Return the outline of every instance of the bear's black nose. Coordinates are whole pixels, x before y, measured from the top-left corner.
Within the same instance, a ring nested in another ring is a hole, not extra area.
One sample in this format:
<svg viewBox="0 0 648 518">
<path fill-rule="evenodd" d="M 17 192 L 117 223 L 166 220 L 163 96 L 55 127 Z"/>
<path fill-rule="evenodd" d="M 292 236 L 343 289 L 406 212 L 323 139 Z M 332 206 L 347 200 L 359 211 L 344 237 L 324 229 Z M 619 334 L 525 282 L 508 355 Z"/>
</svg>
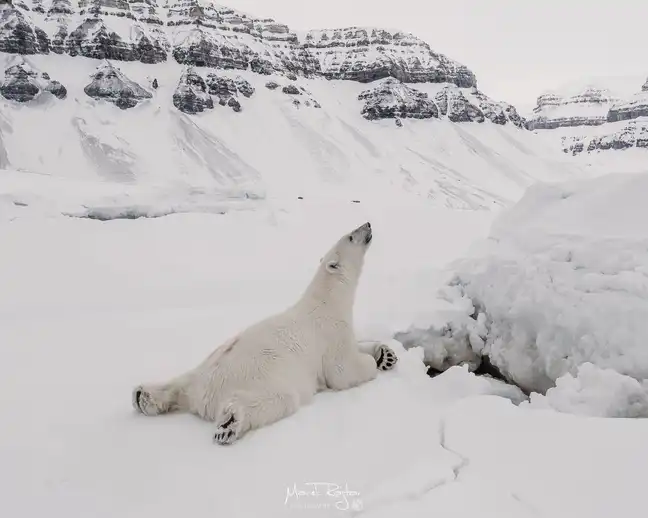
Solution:
<svg viewBox="0 0 648 518">
<path fill-rule="evenodd" d="M 371 224 L 368 222 L 367 221 L 366 226 L 369 228 L 371 228 Z"/>
</svg>

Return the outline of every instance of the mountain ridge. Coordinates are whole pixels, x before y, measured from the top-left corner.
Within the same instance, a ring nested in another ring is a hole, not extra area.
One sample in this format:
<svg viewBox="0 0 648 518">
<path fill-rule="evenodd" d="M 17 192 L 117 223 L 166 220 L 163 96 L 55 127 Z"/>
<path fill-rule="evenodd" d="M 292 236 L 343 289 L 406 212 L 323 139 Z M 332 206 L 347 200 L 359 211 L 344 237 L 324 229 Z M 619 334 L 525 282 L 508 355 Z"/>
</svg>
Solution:
<svg viewBox="0 0 648 518">
<path fill-rule="evenodd" d="M 329 79 L 348 79 L 368 82 L 385 77 L 393 77 L 406 82 L 449 82 L 461 87 L 476 86 L 476 77 L 467 67 L 431 49 L 430 45 L 411 34 L 400 31 L 361 27 L 318 29 L 302 32 L 302 39 L 286 25 L 269 18 L 260 18 L 205 0 L 180 0 L 165 3 L 153 1 L 96 0 L 73 2 L 69 0 L 31 0 L 31 7 L 24 1 L 0 0 L 0 51 L 24 54 L 43 54 L 54 53 L 152 64 L 173 59 L 182 64 L 231 69 L 249 69 L 262 74 L 278 72 L 307 76 L 320 75 Z"/>
</svg>

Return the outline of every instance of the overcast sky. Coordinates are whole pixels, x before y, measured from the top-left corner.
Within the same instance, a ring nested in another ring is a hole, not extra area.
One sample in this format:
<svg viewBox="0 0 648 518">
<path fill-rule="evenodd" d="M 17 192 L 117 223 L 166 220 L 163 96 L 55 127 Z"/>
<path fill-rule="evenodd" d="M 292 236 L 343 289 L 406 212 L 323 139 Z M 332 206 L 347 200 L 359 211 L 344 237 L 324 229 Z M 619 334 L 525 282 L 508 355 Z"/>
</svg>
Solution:
<svg viewBox="0 0 648 518">
<path fill-rule="evenodd" d="M 428 42 L 432 48 L 468 66 L 477 76 L 480 89 L 492 97 L 519 105 L 532 105 L 537 95 L 548 89 L 598 76 L 627 75 L 648 77 L 648 39 L 645 28 L 648 23 L 648 0 L 397 0 L 389 2 L 377 0 L 217 0 L 223 4 L 257 16 L 270 17 L 287 24 L 294 30 L 351 26 L 365 26 L 395 28 L 410 32 Z"/>
</svg>

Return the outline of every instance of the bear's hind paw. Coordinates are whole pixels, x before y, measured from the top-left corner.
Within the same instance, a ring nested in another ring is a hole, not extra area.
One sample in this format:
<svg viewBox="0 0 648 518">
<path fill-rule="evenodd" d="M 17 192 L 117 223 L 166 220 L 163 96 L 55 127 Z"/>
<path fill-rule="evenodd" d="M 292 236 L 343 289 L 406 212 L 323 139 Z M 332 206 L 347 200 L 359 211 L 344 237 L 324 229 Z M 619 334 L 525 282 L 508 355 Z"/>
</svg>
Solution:
<svg viewBox="0 0 648 518">
<path fill-rule="evenodd" d="M 132 399 L 133 407 L 140 413 L 146 416 L 153 416 L 164 412 L 156 402 L 151 393 L 142 386 L 139 386 L 132 391 Z"/>
<path fill-rule="evenodd" d="M 376 362 L 378 370 L 386 371 L 391 369 L 397 364 L 398 358 L 392 349 L 385 345 L 381 344 L 376 349 L 374 355 Z"/>
<path fill-rule="evenodd" d="M 240 417 L 240 412 L 230 406 L 223 412 L 222 417 L 214 435 L 214 441 L 221 445 L 227 445 L 231 444 L 241 437 L 242 423 Z"/>
</svg>

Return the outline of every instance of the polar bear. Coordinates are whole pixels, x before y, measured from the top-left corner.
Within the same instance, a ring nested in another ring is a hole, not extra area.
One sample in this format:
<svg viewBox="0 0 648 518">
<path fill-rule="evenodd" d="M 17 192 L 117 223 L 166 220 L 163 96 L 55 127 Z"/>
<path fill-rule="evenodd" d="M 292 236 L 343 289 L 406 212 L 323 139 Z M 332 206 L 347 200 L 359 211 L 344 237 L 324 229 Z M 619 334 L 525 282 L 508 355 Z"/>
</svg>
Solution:
<svg viewBox="0 0 648 518">
<path fill-rule="evenodd" d="M 378 371 L 391 369 L 398 363 L 395 353 L 384 344 L 372 343 L 368 352 L 363 352 L 354 335 L 352 316 L 355 295 L 366 252 L 372 241 L 371 223 L 365 223 L 339 240 L 322 259 L 313 279 L 297 303 L 280 313 L 254 324 L 220 346 L 196 368 L 164 384 L 147 384 L 136 387 L 132 393 L 132 404 L 142 415 L 151 416 L 173 411 L 189 412 L 216 423 L 215 441 L 220 444 L 230 444 L 239 439 L 247 432 L 273 423 L 296 412 L 300 406 L 309 403 L 317 392 L 328 389 L 344 390 L 374 379 Z"/>
</svg>

